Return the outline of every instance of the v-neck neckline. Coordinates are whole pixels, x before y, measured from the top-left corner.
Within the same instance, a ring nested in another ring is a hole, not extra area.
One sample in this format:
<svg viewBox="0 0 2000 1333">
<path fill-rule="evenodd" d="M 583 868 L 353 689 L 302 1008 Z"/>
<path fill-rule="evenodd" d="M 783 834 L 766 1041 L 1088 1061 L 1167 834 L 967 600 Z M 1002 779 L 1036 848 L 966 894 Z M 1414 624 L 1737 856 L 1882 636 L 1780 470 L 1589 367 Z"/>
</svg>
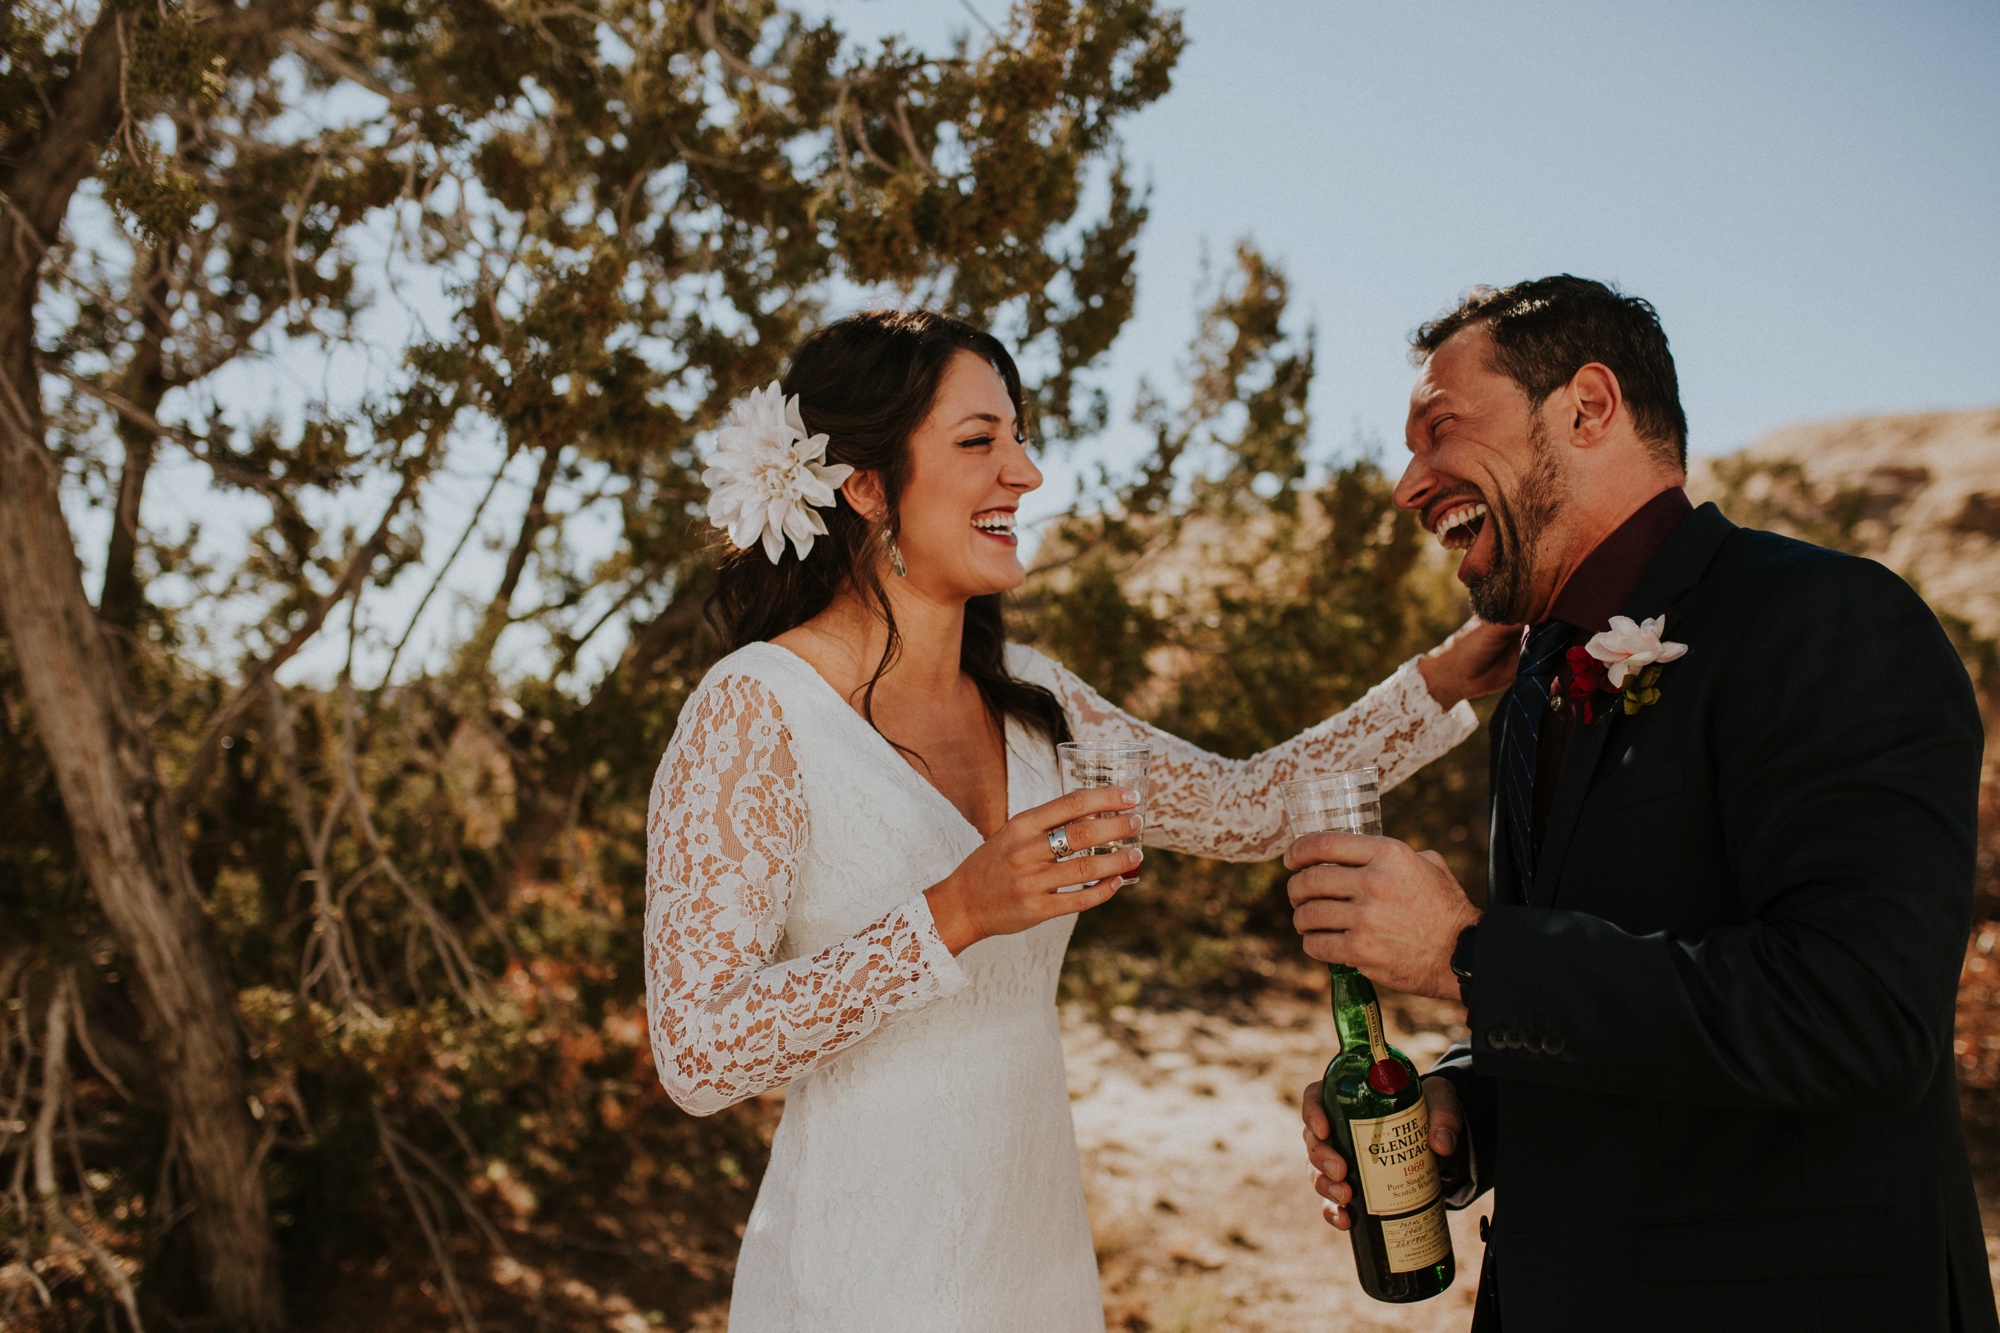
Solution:
<svg viewBox="0 0 2000 1333">
<path fill-rule="evenodd" d="M 904 773 L 947 810 L 968 830 L 983 842 L 989 837 L 913 763 L 855 709 L 811 662 L 792 650 L 769 640 L 763 640 L 762 644 L 782 654 L 794 663 L 834 700 L 840 711 L 864 732 L 896 769 Z M 1002 718 L 1003 822 L 1012 815 L 1011 802 L 1013 791 L 1011 720 Z"/>
</svg>

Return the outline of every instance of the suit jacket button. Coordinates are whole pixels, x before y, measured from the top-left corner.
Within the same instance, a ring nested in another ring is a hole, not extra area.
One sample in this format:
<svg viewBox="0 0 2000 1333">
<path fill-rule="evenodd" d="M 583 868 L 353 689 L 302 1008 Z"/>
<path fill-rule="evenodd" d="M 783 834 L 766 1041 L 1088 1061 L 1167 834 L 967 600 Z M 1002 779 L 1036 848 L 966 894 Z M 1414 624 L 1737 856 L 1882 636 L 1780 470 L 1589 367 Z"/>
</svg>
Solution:
<svg viewBox="0 0 2000 1333">
<path fill-rule="evenodd" d="M 1508 1033 L 1507 1029 L 1489 1029 L 1488 1044 L 1492 1049 L 1503 1051 L 1509 1048 Z"/>
<path fill-rule="evenodd" d="M 1551 1056 L 1559 1056 L 1565 1048 L 1566 1044 L 1565 1039 L 1559 1034 L 1548 1034 L 1542 1039 L 1541 1046 L 1543 1052 Z"/>
</svg>

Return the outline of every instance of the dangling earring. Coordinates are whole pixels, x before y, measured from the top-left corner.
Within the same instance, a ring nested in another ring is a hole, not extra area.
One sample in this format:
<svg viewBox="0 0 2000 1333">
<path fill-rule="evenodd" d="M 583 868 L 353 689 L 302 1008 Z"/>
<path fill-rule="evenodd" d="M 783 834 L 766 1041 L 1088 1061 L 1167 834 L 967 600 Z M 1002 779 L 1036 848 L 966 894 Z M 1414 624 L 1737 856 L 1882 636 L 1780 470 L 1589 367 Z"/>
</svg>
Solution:
<svg viewBox="0 0 2000 1333">
<path fill-rule="evenodd" d="M 907 577 L 907 567 L 903 556 L 896 541 L 893 530 L 886 535 L 887 548 L 892 569 L 897 577 Z"/>
</svg>

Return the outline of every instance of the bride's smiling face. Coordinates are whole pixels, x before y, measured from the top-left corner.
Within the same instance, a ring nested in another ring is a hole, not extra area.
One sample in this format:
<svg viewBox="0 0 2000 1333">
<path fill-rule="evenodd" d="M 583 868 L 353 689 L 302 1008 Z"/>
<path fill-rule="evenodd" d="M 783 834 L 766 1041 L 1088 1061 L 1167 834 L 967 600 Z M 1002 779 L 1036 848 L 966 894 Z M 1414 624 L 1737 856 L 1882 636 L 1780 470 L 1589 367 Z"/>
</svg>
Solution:
<svg viewBox="0 0 2000 1333">
<path fill-rule="evenodd" d="M 1024 446 L 1016 408 L 999 373 L 980 356 L 961 350 L 947 367 L 926 416 L 910 436 L 906 480 L 899 503 L 896 538 L 912 589 L 940 601 L 960 601 L 1016 588 L 1025 578 L 1014 524 L 1021 497 L 1041 485 L 1043 478 Z M 859 474 L 847 483 L 851 503 L 864 514 L 880 513 L 882 505 L 877 479 Z"/>
</svg>

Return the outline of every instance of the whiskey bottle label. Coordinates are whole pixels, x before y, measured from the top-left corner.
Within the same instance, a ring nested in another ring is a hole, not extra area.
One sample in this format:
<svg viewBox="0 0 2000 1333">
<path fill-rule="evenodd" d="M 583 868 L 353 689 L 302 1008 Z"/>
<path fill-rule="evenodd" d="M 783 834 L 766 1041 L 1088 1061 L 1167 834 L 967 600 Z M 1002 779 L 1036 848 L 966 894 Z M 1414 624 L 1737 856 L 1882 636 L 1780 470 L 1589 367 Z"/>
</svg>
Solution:
<svg viewBox="0 0 2000 1333">
<path fill-rule="evenodd" d="M 1415 1105 L 1386 1117 L 1371 1119 L 1356 1118 L 1349 1121 L 1355 1148 L 1357 1174 L 1364 1204 L 1369 1212 L 1379 1218 L 1411 1213 L 1434 1201 L 1441 1193 L 1435 1160 L 1428 1146 L 1428 1105 L 1421 1101 Z"/>
<path fill-rule="evenodd" d="M 1403 1273 L 1429 1268 L 1443 1261 L 1451 1253 L 1451 1243 L 1442 1201 L 1413 1216 L 1382 1220 L 1382 1230 L 1387 1261 L 1390 1272 Z"/>
</svg>

